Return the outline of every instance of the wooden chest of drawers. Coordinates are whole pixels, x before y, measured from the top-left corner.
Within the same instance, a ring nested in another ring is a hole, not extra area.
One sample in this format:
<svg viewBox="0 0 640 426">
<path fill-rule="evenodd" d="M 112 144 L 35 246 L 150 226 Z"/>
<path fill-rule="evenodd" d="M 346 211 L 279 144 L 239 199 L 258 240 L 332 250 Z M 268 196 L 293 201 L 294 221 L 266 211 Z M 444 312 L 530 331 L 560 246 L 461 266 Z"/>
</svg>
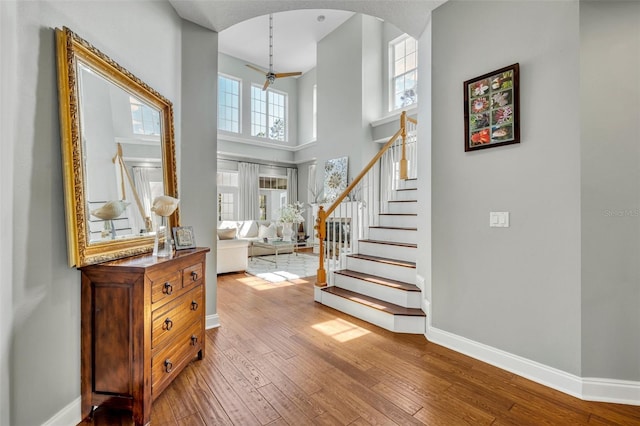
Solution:
<svg viewBox="0 0 640 426">
<path fill-rule="evenodd" d="M 91 414 L 93 407 L 102 405 L 131 410 L 136 426 L 149 424 L 152 403 L 190 361 L 196 357 L 203 359 L 205 351 L 205 259 L 208 248 L 197 248 L 189 250 L 177 251 L 171 259 L 146 255 L 136 256 L 82 268 L 81 345 L 81 394 L 83 419 Z"/>
</svg>

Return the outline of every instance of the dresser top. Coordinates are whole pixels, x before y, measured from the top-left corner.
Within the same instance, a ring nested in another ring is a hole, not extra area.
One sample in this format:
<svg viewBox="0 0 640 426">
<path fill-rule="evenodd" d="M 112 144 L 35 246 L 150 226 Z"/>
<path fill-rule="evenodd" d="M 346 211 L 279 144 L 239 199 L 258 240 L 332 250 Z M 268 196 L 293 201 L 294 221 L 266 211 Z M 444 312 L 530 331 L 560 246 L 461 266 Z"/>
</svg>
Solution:
<svg viewBox="0 0 640 426">
<path fill-rule="evenodd" d="M 209 252 L 211 248 L 205 247 L 197 247 L 192 249 L 178 250 L 174 251 L 172 257 L 161 257 L 155 256 L 149 253 L 123 258 L 94 265 L 90 265 L 81 269 L 89 268 L 98 266 L 111 267 L 147 268 L 159 265 L 168 262 L 173 262 L 198 254 L 203 254 Z"/>
</svg>

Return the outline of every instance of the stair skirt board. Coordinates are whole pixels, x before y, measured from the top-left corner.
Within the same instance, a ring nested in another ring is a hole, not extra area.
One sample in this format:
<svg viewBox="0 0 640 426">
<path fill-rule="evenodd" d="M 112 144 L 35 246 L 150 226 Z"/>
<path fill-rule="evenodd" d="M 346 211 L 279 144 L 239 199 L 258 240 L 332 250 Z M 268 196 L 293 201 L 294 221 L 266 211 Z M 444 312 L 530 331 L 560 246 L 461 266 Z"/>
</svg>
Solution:
<svg viewBox="0 0 640 426">
<path fill-rule="evenodd" d="M 426 316 L 417 316 L 395 315 L 387 313 L 330 293 L 321 290 L 320 293 L 321 300 L 319 302 L 332 308 L 383 328 L 393 332 L 416 334 L 424 334 L 426 329 Z"/>
<path fill-rule="evenodd" d="M 415 286 L 415 291 L 410 291 L 368 281 L 344 274 L 342 271 L 336 271 L 334 277 L 335 277 L 334 286 L 345 289 L 407 308 L 415 308 L 420 309 L 422 304 L 422 299 L 420 290 Z"/>
<path fill-rule="evenodd" d="M 380 243 L 367 241 L 362 239 L 359 243 L 359 253 L 361 254 L 403 260 L 411 262 L 416 262 L 417 256 L 417 252 L 416 247 Z"/>
<path fill-rule="evenodd" d="M 392 279 L 412 284 L 416 284 L 416 268 L 383 263 L 375 261 L 367 260 L 361 258 L 350 256 L 346 256 L 346 268 L 351 270 L 360 271 L 367 271 L 367 273 L 388 279 Z"/>
</svg>

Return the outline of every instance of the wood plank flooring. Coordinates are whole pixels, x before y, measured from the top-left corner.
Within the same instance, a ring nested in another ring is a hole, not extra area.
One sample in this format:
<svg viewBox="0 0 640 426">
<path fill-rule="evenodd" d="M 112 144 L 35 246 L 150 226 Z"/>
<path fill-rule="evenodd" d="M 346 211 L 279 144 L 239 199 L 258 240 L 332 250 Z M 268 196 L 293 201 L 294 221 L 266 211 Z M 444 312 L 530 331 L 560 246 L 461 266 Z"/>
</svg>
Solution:
<svg viewBox="0 0 640 426">
<path fill-rule="evenodd" d="M 275 284 L 242 274 L 218 276 L 218 311 L 222 327 L 207 332 L 207 348 L 205 360 L 192 362 L 154 403 L 151 421 L 152 426 L 187 425 L 422 425 L 489 425 L 640 425 L 640 407 L 582 401 L 426 341 L 423 336 L 394 334 L 313 302 L 313 278 Z M 92 423 L 98 425 L 130 425 L 130 415 L 98 409 Z"/>
</svg>

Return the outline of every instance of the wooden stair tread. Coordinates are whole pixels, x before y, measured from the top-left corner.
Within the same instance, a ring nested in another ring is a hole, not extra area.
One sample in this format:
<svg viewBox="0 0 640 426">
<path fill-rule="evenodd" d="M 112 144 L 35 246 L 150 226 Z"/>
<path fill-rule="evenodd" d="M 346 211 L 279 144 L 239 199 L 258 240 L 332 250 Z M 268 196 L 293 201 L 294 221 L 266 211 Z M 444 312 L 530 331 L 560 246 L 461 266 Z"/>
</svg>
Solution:
<svg viewBox="0 0 640 426">
<path fill-rule="evenodd" d="M 413 243 L 394 242 L 390 241 L 373 240 L 369 239 L 363 239 L 358 241 L 360 242 L 389 245 L 404 247 L 413 248 L 417 248 L 417 244 Z"/>
<path fill-rule="evenodd" d="M 407 316 L 415 316 L 426 317 L 425 313 L 420 309 L 412 308 L 407 308 L 387 302 L 355 292 L 334 286 L 322 288 L 323 291 L 349 300 L 392 315 Z"/>
<path fill-rule="evenodd" d="M 370 226 L 369 229 L 383 229 L 398 230 L 402 230 L 417 231 L 417 227 L 401 227 L 383 226 Z"/>
<path fill-rule="evenodd" d="M 361 272 L 346 269 L 334 272 L 337 274 L 354 278 L 369 282 L 375 284 L 382 285 L 388 287 L 411 292 L 419 292 L 420 290 L 416 285 L 410 284 L 405 282 L 382 277 Z"/>
<path fill-rule="evenodd" d="M 348 257 L 370 261 L 389 264 L 404 267 L 416 269 L 416 263 L 407 261 L 400 260 L 368 255 L 360 254 L 353 254 L 346 257 Z"/>
</svg>

